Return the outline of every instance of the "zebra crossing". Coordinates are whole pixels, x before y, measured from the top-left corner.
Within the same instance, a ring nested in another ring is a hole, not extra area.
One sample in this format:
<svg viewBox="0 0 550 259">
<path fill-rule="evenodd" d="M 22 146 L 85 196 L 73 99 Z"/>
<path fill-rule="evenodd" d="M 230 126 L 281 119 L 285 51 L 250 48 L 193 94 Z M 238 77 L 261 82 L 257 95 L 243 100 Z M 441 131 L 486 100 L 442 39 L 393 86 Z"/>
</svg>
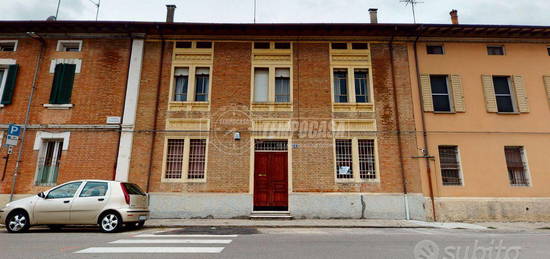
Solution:
<svg viewBox="0 0 550 259">
<path fill-rule="evenodd" d="M 183 253 L 188 254 L 192 253 L 197 254 L 213 254 L 220 253 L 225 249 L 225 245 L 229 244 L 239 235 L 215 235 L 193 234 L 170 234 L 155 233 L 151 234 L 140 234 L 136 235 L 131 238 L 117 240 L 107 243 L 112 246 L 92 247 L 73 252 L 79 254 L 123 254 L 143 253 L 168 254 Z"/>
</svg>

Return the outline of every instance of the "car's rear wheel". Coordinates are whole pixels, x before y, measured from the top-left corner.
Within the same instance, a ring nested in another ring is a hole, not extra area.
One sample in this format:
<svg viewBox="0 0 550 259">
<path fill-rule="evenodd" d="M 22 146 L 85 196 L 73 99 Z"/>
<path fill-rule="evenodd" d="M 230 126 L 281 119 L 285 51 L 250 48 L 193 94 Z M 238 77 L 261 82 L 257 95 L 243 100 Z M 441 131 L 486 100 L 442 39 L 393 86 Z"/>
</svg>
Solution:
<svg viewBox="0 0 550 259">
<path fill-rule="evenodd" d="M 99 226 L 101 231 L 105 233 L 111 233 L 118 232 L 122 228 L 123 224 L 122 218 L 117 213 L 113 212 L 108 212 L 104 214 L 103 214 L 101 218 L 100 217 Z"/>
<path fill-rule="evenodd" d="M 12 212 L 7 218 L 5 223 L 7 231 L 10 233 L 22 233 L 27 231 L 30 227 L 30 223 L 28 214 L 25 211 L 21 210 L 17 210 L 19 211 Z"/>
</svg>

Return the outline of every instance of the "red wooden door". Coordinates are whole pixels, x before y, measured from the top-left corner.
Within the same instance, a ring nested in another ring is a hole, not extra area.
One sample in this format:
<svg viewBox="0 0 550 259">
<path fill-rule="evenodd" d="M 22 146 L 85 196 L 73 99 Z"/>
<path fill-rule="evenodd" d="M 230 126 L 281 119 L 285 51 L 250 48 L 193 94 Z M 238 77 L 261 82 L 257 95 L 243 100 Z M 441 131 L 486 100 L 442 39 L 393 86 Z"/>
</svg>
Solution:
<svg viewBox="0 0 550 259">
<path fill-rule="evenodd" d="M 254 210 L 288 210 L 288 161 L 287 152 L 255 152 L 255 159 L 254 182 Z"/>
</svg>

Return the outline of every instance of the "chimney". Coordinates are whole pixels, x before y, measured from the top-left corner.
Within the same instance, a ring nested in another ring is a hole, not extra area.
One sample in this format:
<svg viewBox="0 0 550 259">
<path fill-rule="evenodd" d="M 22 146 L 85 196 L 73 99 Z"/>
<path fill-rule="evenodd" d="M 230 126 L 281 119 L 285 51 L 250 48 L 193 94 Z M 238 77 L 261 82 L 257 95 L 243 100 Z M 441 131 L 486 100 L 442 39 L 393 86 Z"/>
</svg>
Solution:
<svg viewBox="0 0 550 259">
<path fill-rule="evenodd" d="M 378 22 L 378 18 L 377 13 L 378 15 L 378 9 L 376 8 L 370 8 L 369 10 L 370 16 L 370 20 L 372 24 L 377 24 Z"/>
<path fill-rule="evenodd" d="M 451 18 L 451 20 L 453 25 L 457 25 L 459 24 L 458 15 L 458 11 L 454 9 L 450 12 Z"/>
<path fill-rule="evenodd" d="M 166 20 L 167 23 L 173 23 L 174 21 L 174 15 L 176 7 L 176 5 L 166 5 L 167 9 L 167 13 Z"/>
</svg>

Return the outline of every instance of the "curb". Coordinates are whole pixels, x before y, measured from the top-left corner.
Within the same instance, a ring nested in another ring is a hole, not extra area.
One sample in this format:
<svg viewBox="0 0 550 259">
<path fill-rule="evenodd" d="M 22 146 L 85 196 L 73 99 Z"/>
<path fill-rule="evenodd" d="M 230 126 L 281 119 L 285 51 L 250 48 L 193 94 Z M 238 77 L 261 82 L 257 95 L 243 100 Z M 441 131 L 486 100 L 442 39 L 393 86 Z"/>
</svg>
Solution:
<svg viewBox="0 0 550 259">
<path fill-rule="evenodd" d="M 144 228 L 172 228 L 195 227 L 230 227 L 253 228 L 362 228 L 385 229 L 401 229 L 405 228 L 418 229 L 435 229 L 438 227 L 426 226 L 391 226 L 369 225 L 368 226 L 362 225 L 357 226 L 343 225 L 307 225 L 236 225 L 224 224 L 202 225 L 191 225 L 193 224 L 185 225 L 164 225 L 160 224 L 150 225 L 145 224 Z"/>
</svg>

